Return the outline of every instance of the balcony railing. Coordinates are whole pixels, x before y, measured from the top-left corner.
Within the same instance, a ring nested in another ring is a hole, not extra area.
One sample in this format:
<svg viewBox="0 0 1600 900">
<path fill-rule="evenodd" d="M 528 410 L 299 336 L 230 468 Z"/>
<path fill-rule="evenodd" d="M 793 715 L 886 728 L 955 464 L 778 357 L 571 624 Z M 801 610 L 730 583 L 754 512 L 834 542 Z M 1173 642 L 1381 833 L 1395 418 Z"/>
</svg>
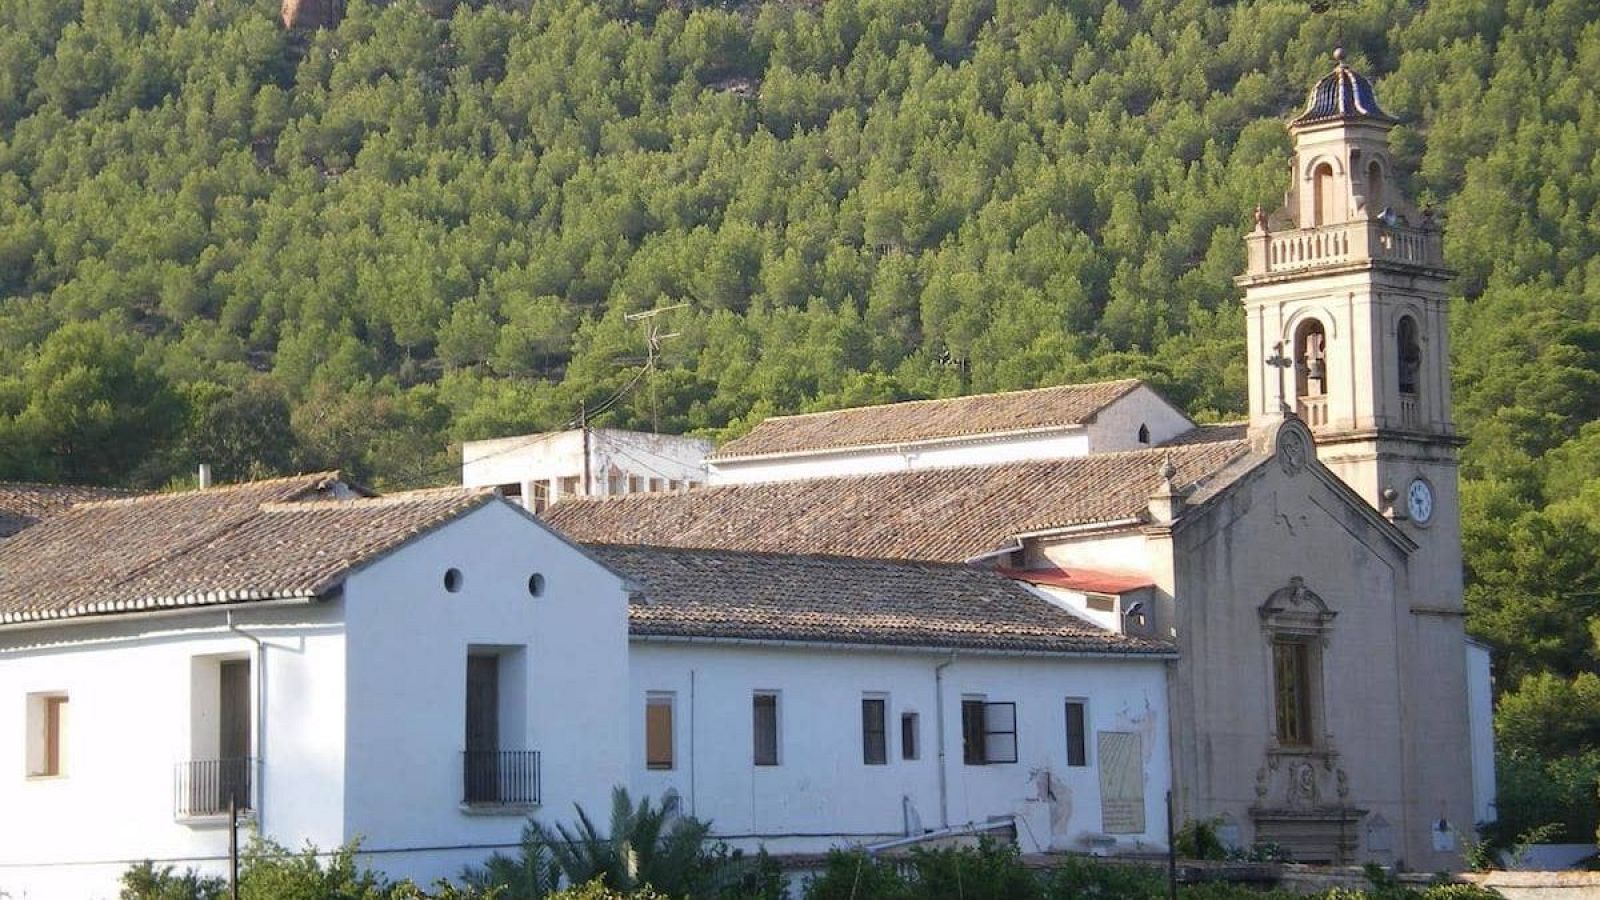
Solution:
<svg viewBox="0 0 1600 900">
<path fill-rule="evenodd" d="M 536 751 L 464 751 L 463 755 L 463 803 L 470 805 L 531 805 L 540 803 L 540 754 Z"/>
<path fill-rule="evenodd" d="M 175 815 L 179 818 L 205 817 L 228 814 L 231 800 L 237 811 L 249 811 L 252 807 L 254 774 L 257 760 L 251 758 L 232 758 L 228 759 L 188 761 L 176 765 L 174 784 Z"/>
</svg>

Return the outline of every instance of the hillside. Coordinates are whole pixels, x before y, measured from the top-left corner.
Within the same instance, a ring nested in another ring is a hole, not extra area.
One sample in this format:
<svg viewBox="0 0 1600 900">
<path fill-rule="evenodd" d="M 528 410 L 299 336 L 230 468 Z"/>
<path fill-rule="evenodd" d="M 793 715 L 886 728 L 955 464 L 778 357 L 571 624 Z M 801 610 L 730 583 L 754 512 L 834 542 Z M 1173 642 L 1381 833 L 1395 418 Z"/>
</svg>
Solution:
<svg viewBox="0 0 1600 900">
<path fill-rule="evenodd" d="M 0 478 L 161 485 L 208 459 L 225 479 L 337 464 L 382 486 L 450 482 L 450 446 L 464 439 L 562 426 L 585 409 L 601 424 L 732 435 L 769 413 L 1136 374 L 1203 416 L 1232 416 L 1243 406 L 1243 330 L 1231 277 L 1243 268 L 1242 234 L 1256 203 L 1274 207 L 1286 184 L 1286 118 L 1341 42 L 1399 119 L 1393 147 L 1418 199 L 1442 210 L 1458 295 L 1453 352 L 1464 452 L 1473 627 L 1505 650 L 1502 689 L 1522 683 L 1501 723 L 1508 754 L 1565 756 L 1565 775 L 1530 768 L 1529 791 L 1557 782 L 1591 817 L 1600 755 L 1600 501 L 1600 144 L 1600 25 L 1586 0 L 1207 2 L 1200 0 L 838 0 L 706 6 L 690 0 L 517 0 L 471 3 L 353 2 L 337 30 L 284 32 L 272 0 L 9 0 L 0 6 Z M 633 312 L 682 304 L 661 317 L 658 367 Z"/>
</svg>

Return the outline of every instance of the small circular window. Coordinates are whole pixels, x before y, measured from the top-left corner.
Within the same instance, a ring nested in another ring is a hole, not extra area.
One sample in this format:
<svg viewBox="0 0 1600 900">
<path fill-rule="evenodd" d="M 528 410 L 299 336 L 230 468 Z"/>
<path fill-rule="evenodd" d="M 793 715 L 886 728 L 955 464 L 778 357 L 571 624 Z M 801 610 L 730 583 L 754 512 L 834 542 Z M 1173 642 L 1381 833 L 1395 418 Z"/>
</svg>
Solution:
<svg viewBox="0 0 1600 900">
<path fill-rule="evenodd" d="M 535 573 L 530 576 L 527 586 L 529 594 L 534 597 L 538 597 L 542 596 L 545 586 L 545 580 L 543 574 Z"/>
<path fill-rule="evenodd" d="M 456 568 L 448 568 L 444 575 L 443 582 L 446 591 L 453 593 L 458 592 L 461 588 L 463 580 L 463 576 L 460 570 Z"/>
</svg>

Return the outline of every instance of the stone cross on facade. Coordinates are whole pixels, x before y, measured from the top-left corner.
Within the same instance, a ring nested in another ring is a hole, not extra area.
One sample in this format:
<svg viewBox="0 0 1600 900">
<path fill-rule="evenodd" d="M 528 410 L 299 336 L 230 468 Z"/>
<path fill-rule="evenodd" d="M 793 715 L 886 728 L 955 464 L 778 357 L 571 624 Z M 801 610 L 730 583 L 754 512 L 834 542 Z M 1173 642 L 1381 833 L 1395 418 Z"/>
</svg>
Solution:
<svg viewBox="0 0 1600 900">
<path fill-rule="evenodd" d="M 1274 344 L 1274 355 L 1264 360 L 1267 365 L 1277 369 L 1278 381 L 1278 402 L 1280 414 L 1288 414 L 1291 410 L 1286 398 L 1285 375 L 1286 370 L 1293 365 L 1293 361 L 1285 356 L 1283 342 L 1279 341 Z"/>
</svg>

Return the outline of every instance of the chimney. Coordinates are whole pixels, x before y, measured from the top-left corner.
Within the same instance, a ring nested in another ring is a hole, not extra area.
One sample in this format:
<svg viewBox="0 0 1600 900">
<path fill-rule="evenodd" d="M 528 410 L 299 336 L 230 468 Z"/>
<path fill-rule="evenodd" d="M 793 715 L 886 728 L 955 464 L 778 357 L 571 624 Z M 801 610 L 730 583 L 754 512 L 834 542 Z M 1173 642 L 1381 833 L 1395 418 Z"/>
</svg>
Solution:
<svg viewBox="0 0 1600 900">
<path fill-rule="evenodd" d="M 198 487 L 202 490 L 209 489 L 212 485 L 212 473 L 211 464 L 203 463 L 198 466 Z"/>
</svg>

